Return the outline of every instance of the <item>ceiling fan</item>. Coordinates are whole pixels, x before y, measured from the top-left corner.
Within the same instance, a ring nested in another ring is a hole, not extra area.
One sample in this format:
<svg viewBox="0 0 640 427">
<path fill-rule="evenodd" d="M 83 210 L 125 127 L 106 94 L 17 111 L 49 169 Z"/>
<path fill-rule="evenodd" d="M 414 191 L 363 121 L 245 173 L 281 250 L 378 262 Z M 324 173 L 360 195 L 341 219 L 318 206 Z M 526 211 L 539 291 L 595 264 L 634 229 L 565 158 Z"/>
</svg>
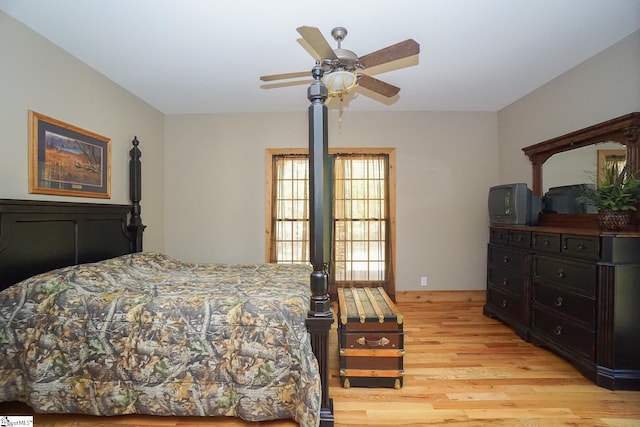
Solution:
<svg viewBox="0 0 640 427">
<path fill-rule="evenodd" d="M 342 48 L 341 44 L 347 34 L 347 30 L 343 27 L 337 27 L 332 30 L 331 35 L 338 44 L 336 50 L 331 47 L 318 28 L 306 26 L 297 27 L 298 33 L 303 37 L 297 41 L 316 59 L 324 71 L 323 80 L 329 91 L 330 96 L 341 98 L 358 85 L 384 97 L 390 98 L 398 94 L 400 88 L 371 76 L 366 72 L 371 68 L 414 56 L 419 54 L 420 48 L 418 43 L 412 38 L 359 57 L 354 52 Z M 260 81 L 271 81 L 306 77 L 310 77 L 310 71 L 261 76 Z"/>
</svg>

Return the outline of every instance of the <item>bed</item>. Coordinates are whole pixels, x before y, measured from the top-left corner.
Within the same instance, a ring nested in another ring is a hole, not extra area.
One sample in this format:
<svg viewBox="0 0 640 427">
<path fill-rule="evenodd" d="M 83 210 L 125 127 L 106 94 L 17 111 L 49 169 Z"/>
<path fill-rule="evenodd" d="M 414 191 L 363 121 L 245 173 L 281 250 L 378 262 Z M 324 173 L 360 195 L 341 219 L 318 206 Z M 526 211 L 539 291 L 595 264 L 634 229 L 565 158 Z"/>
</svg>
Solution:
<svg viewBox="0 0 640 427">
<path fill-rule="evenodd" d="M 301 265 L 258 264 L 248 265 L 196 264 L 176 260 L 162 254 L 141 252 L 121 256 L 98 262 L 66 267 L 31 277 L 0 293 L 0 350 L 4 356 L 0 361 L 0 401 L 22 401 L 42 412 L 112 415 L 131 414 L 213 416 L 236 416 L 252 422 L 279 418 L 293 418 L 303 426 L 317 426 L 320 402 L 320 382 L 317 366 L 305 326 L 306 309 L 310 295 L 309 282 L 310 267 Z"/>
<path fill-rule="evenodd" d="M 309 110 L 312 211 L 311 266 L 266 264 L 231 265 L 187 263 L 161 254 L 143 251 L 142 237 L 145 228 L 141 218 L 141 154 L 135 137 L 130 154 L 130 205 L 125 205 L 0 199 L 0 402 L 19 401 L 29 404 L 35 412 L 117 415 L 132 413 L 175 416 L 235 416 L 251 421 L 292 418 L 304 426 L 333 426 L 333 410 L 328 387 L 328 336 L 333 320 L 327 285 L 326 199 L 324 188 L 327 171 L 326 107 L 319 93 L 309 95 L 312 105 Z"/>
</svg>

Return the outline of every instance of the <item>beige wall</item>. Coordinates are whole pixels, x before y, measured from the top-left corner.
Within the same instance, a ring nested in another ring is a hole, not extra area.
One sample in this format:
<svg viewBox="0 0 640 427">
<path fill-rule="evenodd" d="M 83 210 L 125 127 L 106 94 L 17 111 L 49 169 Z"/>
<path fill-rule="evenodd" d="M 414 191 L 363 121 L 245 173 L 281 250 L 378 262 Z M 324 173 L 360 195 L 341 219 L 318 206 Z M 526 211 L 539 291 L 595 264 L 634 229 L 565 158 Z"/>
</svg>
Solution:
<svg viewBox="0 0 640 427">
<path fill-rule="evenodd" d="M 145 249 L 164 250 L 163 210 L 164 116 L 105 77 L 0 11 L 0 126 L 2 130 L 0 142 L 0 198 L 34 199 L 123 204 L 129 203 L 128 168 L 130 142 L 137 134 L 143 153 L 143 219 L 148 228 L 145 234 Z M 111 200 L 28 194 L 28 110 L 33 110 L 75 126 L 111 138 Z"/>
<path fill-rule="evenodd" d="M 500 151 L 499 156 L 500 171 L 499 178 L 501 183 L 522 181 L 531 184 L 531 168 L 529 160 L 522 152 L 522 148 L 597 123 L 635 111 L 640 111 L 640 32 L 636 32 L 623 40 L 572 69 L 498 112 L 499 136 Z"/>
<path fill-rule="evenodd" d="M 329 116 L 329 144 L 333 147 L 395 147 L 397 163 L 397 241 L 397 290 L 419 290 L 420 276 L 428 276 L 429 289 L 482 289 L 485 285 L 485 271 L 487 231 L 486 190 L 497 181 L 497 126 L 495 113 L 401 113 L 379 112 L 359 113 L 345 111 L 341 125 L 333 111 Z M 166 250 L 170 255 L 193 260 L 231 262 L 260 262 L 264 260 L 265 205 L 265 149 L 270 148 L 307 147 L 308 142 L 307 116 L 305 111 L 298 113 L 267 114 L 171 115 L 166 117 L 166 227 Z"/>
</svg>

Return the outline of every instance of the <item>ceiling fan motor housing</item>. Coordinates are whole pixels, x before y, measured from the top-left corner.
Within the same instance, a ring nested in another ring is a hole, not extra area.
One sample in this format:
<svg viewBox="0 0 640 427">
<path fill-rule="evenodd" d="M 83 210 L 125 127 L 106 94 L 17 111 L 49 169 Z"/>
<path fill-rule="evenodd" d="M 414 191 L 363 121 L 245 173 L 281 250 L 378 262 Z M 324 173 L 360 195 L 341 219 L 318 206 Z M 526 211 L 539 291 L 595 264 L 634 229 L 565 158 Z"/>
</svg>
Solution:
<svg viewBox="0 0 640 427">
<path fill-rule="evenodd" d="M 338 48 L 334 50 L 337 59 L 331 59 L 327 58 L 323 59 L 322 64 L 323 68 L 325 72 L 329 72 L 337 70 L 343 70 L 352 72 L 363 68 L 360 63 L 357 56 L 354 52 L 344 49 Z"/>
</svg>

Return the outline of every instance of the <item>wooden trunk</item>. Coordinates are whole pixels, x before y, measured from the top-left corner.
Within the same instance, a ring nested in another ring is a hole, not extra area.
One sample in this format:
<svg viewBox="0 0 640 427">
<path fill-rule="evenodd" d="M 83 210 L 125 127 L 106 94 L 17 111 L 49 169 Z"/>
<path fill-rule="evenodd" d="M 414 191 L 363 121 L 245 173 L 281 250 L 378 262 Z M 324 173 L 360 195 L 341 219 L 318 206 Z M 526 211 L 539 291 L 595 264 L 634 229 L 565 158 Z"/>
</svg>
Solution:
<svg viewBox="0 0 640 427">
<path fill-rule="evenodd" d="M 403 317 L 382 287 L 377 288 L 338 288 L 339 318 L 338 329 L 341 383 L 346 389 L 352 386 L 375 387 L 393 387 L 397 389 L 402 387 L 404 370 L 403 365 L 404 350 Z"/>
</svg>

